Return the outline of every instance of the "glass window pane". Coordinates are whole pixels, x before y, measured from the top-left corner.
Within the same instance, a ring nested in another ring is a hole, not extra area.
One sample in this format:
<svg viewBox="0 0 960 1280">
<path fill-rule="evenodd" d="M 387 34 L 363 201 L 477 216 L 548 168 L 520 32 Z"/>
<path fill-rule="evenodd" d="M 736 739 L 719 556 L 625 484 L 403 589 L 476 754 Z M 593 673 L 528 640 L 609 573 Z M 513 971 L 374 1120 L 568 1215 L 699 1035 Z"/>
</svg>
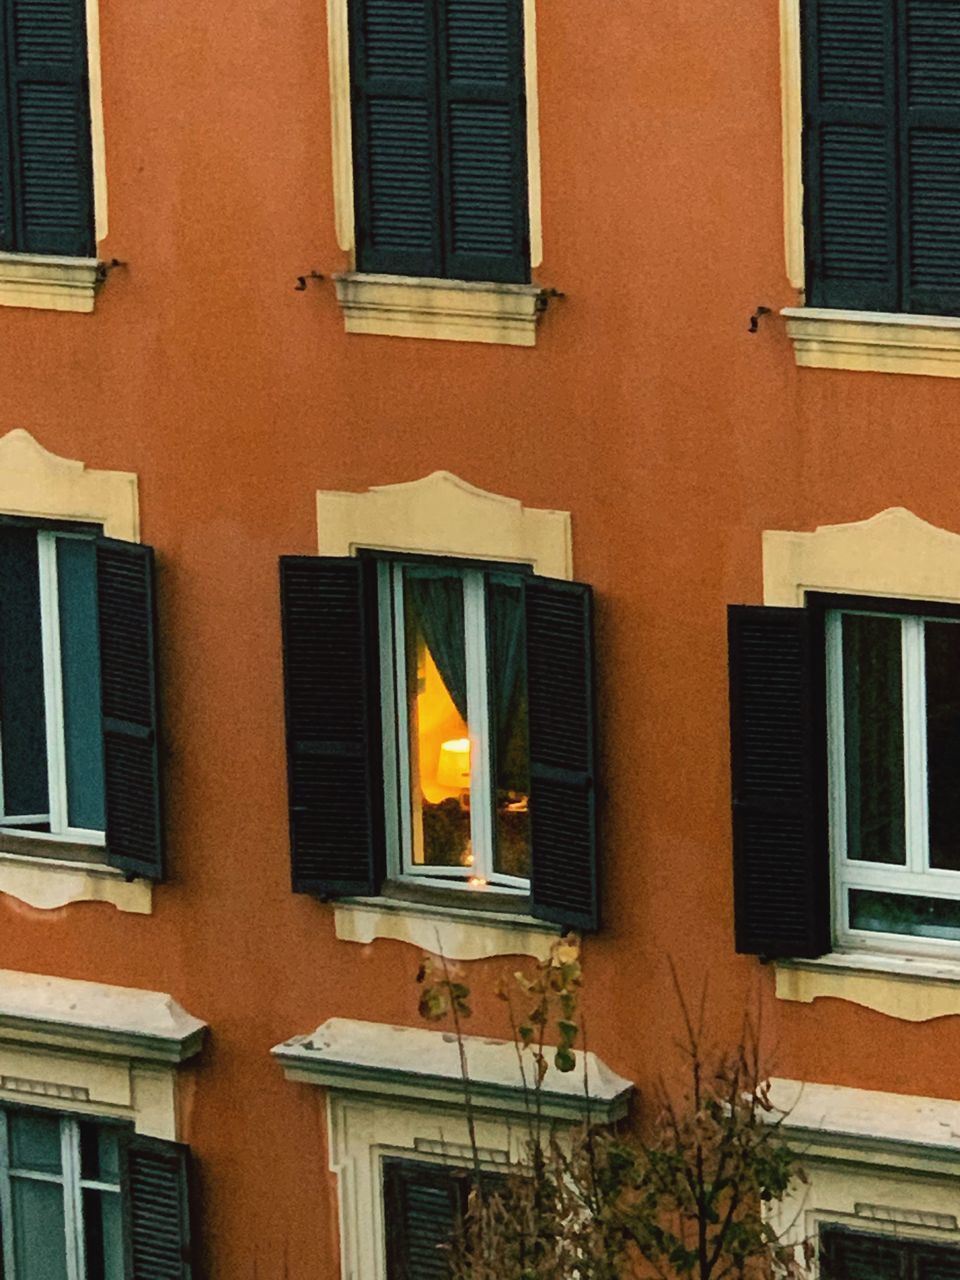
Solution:
<svg viewBox="0 0 960 1280">
<path fill-rule="evenodd" d="M 81 1177 L 85 1180 L 105 1182 L 119 1184 L 119 1131 L 115 1127 L 82 1120 L 79 1122 L 81 1163 Z"/>
<path fill-rule="evenodd" d="M 63 1187 L 57 1184 L 13 1177 L 11 1181 L 11 1193 L 13 1212 L 15 1270 L 17 1280 L 67 1280 L 65 1220 Z"/>
<path fill-rule="evenodd" d="M 11 1111 L 8 1115 L 9 1155 L 11 1168 L 55 1174 L 61 1173 L 61 1153 L 60 1120 L 54 1116 L 24 1112 Z"/>
<path fill-rule="evenodd" d="M 927 704 L 927 747 L 930 866 L 940 869 L 960 870 L 960 624 L 928 621 L 924 625 Z"/>
<path fill-rule="evenodd" d="M 83 1193 L 84 1245 L 86 1268 L 85 1280 L 123 1280 L 123 1256 L 120 1194 L 86 1189 Z"/>
<path fill-rule="evenodd" d="M 3 811 L 7 816 L 48 814 L 49 810 L 37 536 L 33 529 L 0 525 L 0 745 L 3 774 Z"/>
<path fill-rule="evenodd" d="M 851 614 L 842 615 L 843 666 L 844 751 L 847 816 L 847 858 L 882 863 L 903 865 L 906 860 L 904 814 L 903 720 L 901 661 L 901 628 L 900 619 Z"/>
<path fill-rule="evenodd" d="M 404 572 L 408 739 L 414 865 L 468 868 L 472 863 L 470 827 L 470 734 L 467 722 L 467 699 L 463 585 L 459 575 L 408 567 Z"/>
<path fill-rule="evenodd" d="M 882 891 L 871 891 L 855 889 L 849 892 L 850 927 L 864 930 L 903 934 L 941 940 L 960 940 L 960 900 L 914 896 Z"/>
<path fill-rule="evenodd" d="M 70 826 L 100 831 L 104 829 L 103 766 L 100 715 L 100 688 L 95 547 L 91 539 L 57 538 L 57 557 L 68 808 Z"/>
<path fill-rule="evenodd" d="M 487 602 L 491 721 L 491 735 L 493 739 L 495 822 L 494 868 L 498 873 L 525 878 L 530 875 L 529 798 L 529 760 L 525 647 L 525 623 L 522 586 L 513 579 L 492 577 L 488 586 Z"/>
</svg>

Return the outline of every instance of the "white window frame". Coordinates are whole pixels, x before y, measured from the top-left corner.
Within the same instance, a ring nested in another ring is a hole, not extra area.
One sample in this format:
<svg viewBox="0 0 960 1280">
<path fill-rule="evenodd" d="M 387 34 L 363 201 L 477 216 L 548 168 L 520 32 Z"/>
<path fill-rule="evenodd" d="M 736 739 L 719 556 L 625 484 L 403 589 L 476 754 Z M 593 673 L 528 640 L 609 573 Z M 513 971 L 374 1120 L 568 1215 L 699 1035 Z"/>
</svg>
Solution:
<svg viewBox="0 0 960 1280">
<path fill-rule="evenodd" d="M 12 1199 L 12 1180 L 17 1179 L 58 1185 L 63 1188 L 65 1233 L 64 1242 L 67 1280 L 86 1280 L 83 1192 L 90 1189 L 120 1196 L 121 1184 L 98 1179 L 85 1179 L 82 1175 L 80 1144 L 80 1120 L 76 1116 L 36 1111 L 58 1121 L 60 1128 L 61 1158 L 61 1172 L 57 1174 L 12 1168 L 9 1158 L 8 1108 L 0 1106 L 0 1225 L 2 1229 L 2 1261 L 6 1280 L 18 1280 L 14 1247 L 14 1223 Z M 25 1113 L 33 1109 L 18 1108 Z M 103 1123 L 94 1119 L 95 1124 Z"/>
<path fill-rule="evenodd" d="M 403 574 L 408 561 L 378 562 L 380 638 L 381 703 L 383 726 L 383 763 L 388 869 L 390 878 L 473 890 L 489 886 L 507 894 L 529 895 L 530 879 L 508 875 L 494 870 L 494 832 L 487 672 L 486 590 L 483 571 L 466 566 L 449 568 L 463 583 L 467 685 L 467 721 L 470 733 L 470 807 L 472 866 L 460 868 L 417 865 L 414 859 L 414 831 L 410 784 L 408 702 L 406 683 L 406 651 L 403 600 Z"/>
<path fill-rule="evenodd" d="M 106 846 L 105 831 L 70 826 L 68 818 L 66 756 L 62 674 L 57 556 L 57 540 L 78 539 L 89 541 L 95 536 L 95 531 L 85 532 L 71 530 L 37 529 L 40 609 L 49 805 L 49 813 L 9 816 L 4 815 L 2 725 L 0 721 L 0 828 L 15 833 L 18 837 Z M 27 824 L 33 824 L 48 821 L 51 830 L 39 832 L 22 829 Z"/>
<path fill-rule="evenodd" d="M 849 916 L 849 892 L 856 889 L 960 900 L 960 871 L 932 869 L 929 864 L 929 827 L 926 740 L 926 700 L 924 650 L 924 624 L 927 620 L 960 626 L 960 620 L 918 612 L 907 614 L 863 607 L 841 607 L 826 611 L 827 733 L 829 822 L 834 944 L 850 949 L 959 957 L 960 941 L 938 940 L 906 934 L 852 928 Z M 906 862 L 901 866 L 857 860 L 847 857 L 846 785 L 844 751 L 844 726 L 842 616 L 848 614 L 896 619 L 901 625 L 905 836 Z"/>
</svg>

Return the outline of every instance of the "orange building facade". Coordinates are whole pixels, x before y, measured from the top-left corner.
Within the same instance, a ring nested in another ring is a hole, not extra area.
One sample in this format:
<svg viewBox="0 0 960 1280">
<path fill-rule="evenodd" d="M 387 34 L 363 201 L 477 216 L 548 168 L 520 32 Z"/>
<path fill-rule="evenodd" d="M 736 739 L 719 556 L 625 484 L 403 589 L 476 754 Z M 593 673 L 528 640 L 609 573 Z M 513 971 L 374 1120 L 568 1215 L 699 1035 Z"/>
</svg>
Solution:
<svg viewBox="0 0 960 1280">
<path fill-rule="evenodd" d="M 774 1076 L 806 1085 L 794 1112 L 814 1169 L 803 1219 L 956 1248 L 960 1078 L 960 928 L 951 913 L 951 621 L 960 605 L 957 309 L 843 294 L 870 253 L 811 280 L 842 239 L 810 197 L 811 35 L 792 0 L 731 13 L 703 4 L 576 6 L 564 0 L 434 5 L 404 45 L 405 4 L 179 3 L 153 8 L 87 0 L 68 35 L 83 105 L 87 247 L 51 253 L 29 200 L 60 198 L 31 177 L 28 99 L 18 99 L 17 5 L 10 3 L 5 50 L 16 225 L 0 255 L 0 549 L 35 639 L 0 654 L 6 810 L 0 825 L 0 1170 L 4 1280 L 183 1276 L 392 1280 L 379 1159 L 455 1165 L 465 1142 L 447 1041 L 418 1020 L 415 976 L 424 949 L 463 962 L 476 999 L 472 1033 L 507 1035 L 492 984 L 571 925 L 584 927 L 584 1013 L 603 1104 L 612 1118 L 674 1063 L 670 959 L 690 992 L 707 980 L 717 1036 L 735 1036 L 744 1007 L 761 998 Z M 509 1151 L 517 1095 L 497 1054 L 482 1062 L 484 1147 Z M 123 1263 L 114 1194 L 137 1216 L 137 1160 L 164 1185 L 143 1211 L 166 1223 L 158 1262 L 141 1236 Z M 733 670 L 738 895 L 731 830 L 728 604 L 783 611 L 735 615 L 733 646 L 762 660 Z M 106 775 L 89 779 L 83 734 L 83 673 L 99 677 Z M 524 698 L 504 678 L 507 660 L 511 593 L 527 602 Z M 437 187 L 419 186 L 416 128 L 442 102 Z M 29 724 L 45 755 L 49 809 L 10 799 L 19 773 L 31 784 Z M 188 1262 L 177 1160 L 188 1147 L 199 1186 Z M 439 584 L 454 587 L 458 660 L 433 636 Z M 365 564 L 324 594 L 306 560 Z M 331 599 L 347 601 L 362 651 L 330 629 Z M 20 1203 L 24 1185 L 60 1187 L 64 1205 Z M 12 710 L 30 670 L 46 711 Z M 88 536 L 103 536 L 96 568 L 69 568 Z M 116 1164 L 111 1124 L 143 1138 Z M 593 648 L 556 641 L 564 628 L 587 627 Z M 420 197 L 440 226 L 418 239 Z M 435 69 L 422 111 L 418 57 Z M 291 564 L 282 620 L 277 562 Z M 100 626 L 78 640 L 70 609 Z M 36 55 L 41 86 L 57 51 Z M 556 1116 L 573 1107 L 556 1082 Z"/>
</svg>

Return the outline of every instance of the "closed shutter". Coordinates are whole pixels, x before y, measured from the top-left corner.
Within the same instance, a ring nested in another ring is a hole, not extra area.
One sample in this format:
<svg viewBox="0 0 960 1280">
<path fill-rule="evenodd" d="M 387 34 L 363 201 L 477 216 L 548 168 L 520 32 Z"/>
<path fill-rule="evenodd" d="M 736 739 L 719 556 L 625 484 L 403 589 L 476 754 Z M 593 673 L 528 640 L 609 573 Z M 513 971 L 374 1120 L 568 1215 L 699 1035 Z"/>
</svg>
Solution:
<svg viewBox="0 0 960 1280">
<path fill-rule="evenodd" d="M 122 1143 L 121 1190 L 128 1280 L 191 1280 L 193 1273 L 192 1263 L 189 1183 L 190 1149 L 180 1144 L 132 1135 Z"/>
<path fill-rule="evenodd" d="M 531 796 L 530 805 L 532 859 L 531 912 L 536 917 L 576 929 L 597 930 L 600 920 L 595 773 L 595 712 L 592 592 L 585 584 L 533 577 L 525 583 Z"/>
<path fill-rule="evenodd" d="M 830 948 L 829 879 L 825 808 L 825 747 L 822 625 L 805 609 L 730 606 L 729 613 L 729 648 L 735 912 L 737 951 L 773 957 L 810 957 L 824 954 Z"/>
<path fill-rule="evenodd" d="M 97 580 L 107 853 L 107 862 L 129 874 L 155 880 L 164 878 L 164 847 L 161 793 L 154 553 L 152 547 L 109 539 L 97 540 Z"/>
<path fill-rule="evenodd" d="M 916 313 L 960 315 L 960 7 L 952 0 L 901 0 L 900 67 L 903 212 L 903 310 Z"/>
<path fill-rule="evenodd" d="M 4 244 L 18 252 L 89 257 L 95 253 L 89 92 L 84 0 L 3 0 L 7 138 L 5 144 L 7 165 L 5 176 L 8 216 L 12 213 L 12 228 L 8 228 Z"/>
<path fill-rule="evenodd" d="M 449 1245 L 466 1206 L 470 1180 L 463 1173 L 444 1167 L 413 1161 L 385 1159 L 383 1163 L 383 1186 L 387 1247 L 387 1280 L 447 1280 L 450 1274 Z"/>
<path fill-rule="evenodd" d="M 529 280 L 529 251 L 523 21 L 521 0 L 447 0 L 440 4 L 440 109 L 444 155 L 444 233 L 447 276 L 467 280 L 522 282 Z"/>
<path fill-rule="evenodd" d="M 914 1274 L 911 1280 L 960 1280 L 960 1249 L 953 1247 L 929 1245 L 918 1242 L 913 1248 L 914 1258 Z"/>
<path fill-rule="evenodd" d="M 897 77 L 894 0 L 802 0 L 805 235 L 808 306 L 893 311 L 899 309 L 899 252 L 896 97 Z"/>
<path fill-rule="evenodd" d="M 354 175 L 358 270 L 429 277 L 443 276 L 440 201 L 440 149 L 436 103 L 437 88 L 435 0 L 350 0 L 349 15 L 350 24 Z"/>
<path fill-rule="evenodd" d="M 289 801 L 293 889 L 329 898 L 378 892 L 383 875 L 383 795 L 375 564 L 355 558 L 283 557 L 280 562 Z"/>
</svg>

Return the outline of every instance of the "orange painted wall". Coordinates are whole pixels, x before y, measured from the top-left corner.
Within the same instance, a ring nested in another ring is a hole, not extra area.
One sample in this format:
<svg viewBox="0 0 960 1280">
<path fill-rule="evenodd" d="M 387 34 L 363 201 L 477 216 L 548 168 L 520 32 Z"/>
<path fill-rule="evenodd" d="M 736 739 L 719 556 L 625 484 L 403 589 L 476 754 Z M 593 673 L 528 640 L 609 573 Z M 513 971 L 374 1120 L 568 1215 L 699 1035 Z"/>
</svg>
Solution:
<svg viewBox="0 0 960 1280">
<path fill-rule="evenodd" d="M 276 557 L 316 549 L 314 491 L 411 480 L 439 467 L 528 504 L 572 511 L 576 574 L 597 589 L 604 768 L 607 926 L 585 951 L 590 1047 L 643 1086 L 668 1065 L 676 1018 L 665 988 L 667 954 L 693 990 L 708 971 L 719 1026 L 730 1029 L 758 986 L 764 993 L 778 1073 L 882 1089 L 960 1098 L 960 1019 L 911 1026 L 840 1002 L 776 1004 L 769 971 L 733 953 L 724 610 L 727 601 L 760 601 L 760 531 L 857 519 L 899 503 L 937 524 L 960 531 L 960 385 L 946 380 L 799 370 L 776 315 L 748 334 L 750 312 L 795 301 L 784 276 L 777 9 L 765 0 L 724 7 L 701 0 L 538 0 L 545 260 L 537 278 L 567 294 L 546 315 L 534 350 L 345 335 L 330 282 L 294 291 L 297 275 L 347 265 L 334 240 L 324 6 L 317 0 L 166 0 L 162 6 L 101 0 L 110 229 L 103 256 L 121 258 L 90 317 L 0 309 L 0 431 L 23 425 L 52 452 L 139 474 L 143 537 L 159 550 L 171 882 L 157 890 L 149 919 L 92 903 L 43 912 L 0 898 L 0 966 L 168 991 L 214 1029 L 190 1080 L 185 1135 L 201 1160 L 206 1208 L 203 1230 L 214 1280 L 333 1280 L 338 1270 L 320 1091 L 284 1081 L 267 1048 L 334 1015 L 413 1023 L 417 953 L 398 942 L 363 947 L 334 940 L 331 908 L 289 892 Z M 497 1029 L 495 1011 L 482 1008 L 477 1027 Z M 476 986 L 503 966 L 475 965 Z"/>
</svg>

